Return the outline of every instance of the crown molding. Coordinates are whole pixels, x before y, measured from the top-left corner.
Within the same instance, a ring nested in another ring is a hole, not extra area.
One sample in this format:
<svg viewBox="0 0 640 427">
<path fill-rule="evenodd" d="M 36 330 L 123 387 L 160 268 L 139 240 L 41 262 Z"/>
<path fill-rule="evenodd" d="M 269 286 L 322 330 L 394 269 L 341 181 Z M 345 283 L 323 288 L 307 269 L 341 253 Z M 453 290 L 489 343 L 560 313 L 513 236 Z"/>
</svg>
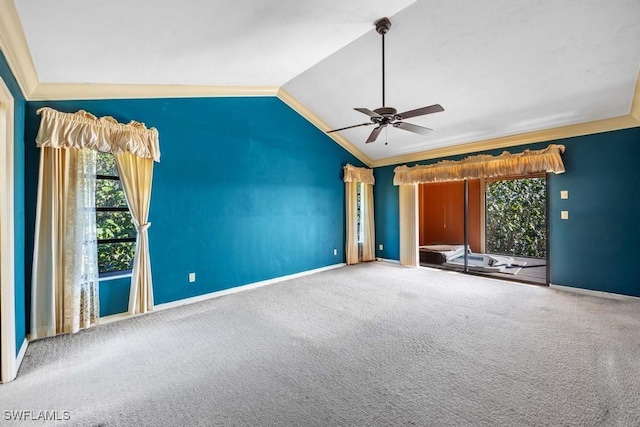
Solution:
<svg viewBox="0 0 640 427">
<path fill-rule="evenodd" d="M 37 74 L 15 5 L 12 0 L 0 0 L 0 49 L 4 54 L 9 66 L 13 73 L 25 98 L 28 99 L 39 83 Z"/>
<path fill-rule="evenodd" d="M 281 87 L 278 92 L 277 97 L 291 108 L 310 122 L 350 153 L 371 168 L 374 162 L 365 154 L 357 148 L 349 141 L 337 133 L 326 134 L 327 131 L 331 130 L 331 127 L 319 117 L 303 104 Z"/>
<path fill-rule="evenodd" d="M 474 142 L 403 155 L 380 159 L 373 162 L 372 167 L 378 167 L 415 162 L 426 160 L 502 148 L 574 137 L 636 127 L 640 126 L 640 121 L 630 115 L 625 115 L 612 118 L 559 127 L 555 128 Z"/>
<path fill-rule="evenodd" d="M 640 123 L 640 72 L 639 72 L 632 101 L 631 112 L 630 110 L 630 115 L 634 118 Z"/>
<path fill-rule="evenodd" d="M 0 49 L 4 54 L 25 98 L 29 101 L 81 99 L 147 98 L 206 97 L 276 96 L 280 86 L 217 86 L 195 85 L 160 85 L 69 83 L 40 83 L 16 7 L 13 0 L 0 0 Z"/>
<path fill-rule="evenodd" d="M 277 96 L 279 86 L 217 86 L 195 85 L 148 85 L 126 84 L 100 84 L 62 83 L 40 83 L 31 95 L 28 101 L 55 100 L 98 99 L 139 98 L 172 98 L 195 97 L 241 97 L 264 96 Z"/>
</svg>

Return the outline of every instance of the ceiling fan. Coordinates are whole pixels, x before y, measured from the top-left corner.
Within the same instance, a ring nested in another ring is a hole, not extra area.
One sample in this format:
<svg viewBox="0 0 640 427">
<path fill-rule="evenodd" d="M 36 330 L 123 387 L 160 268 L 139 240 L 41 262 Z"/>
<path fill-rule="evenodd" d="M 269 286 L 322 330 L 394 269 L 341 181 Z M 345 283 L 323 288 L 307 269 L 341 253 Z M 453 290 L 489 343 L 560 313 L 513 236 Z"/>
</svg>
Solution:
<svg viewBox="0 0 640 427">
<path fill-rule="evenodd" d="M 375 141 L 383 128 L 389 125 L 401 129 L 423 135 L 429 134 L 432 129 L 402 121 L 405 119 L 445 111 L 441 105 L 437 104 L 400 113 L 394 108 L 385 106 L 385 35 L 389 30 L 391 26 L 391 21 L 387 18 L 382 18 L 375 22 L 376 30 L 382 37 L 382 107 L 374 109 L 373 111 L 366 108 L 353 108 L 356 110 L 370 117 L 370 122 L 363 123 L 355 125 L 327 131 L 329 133 L 340 131 L 357 127 L 376 125 L 366 142 L 367 144 Z"/>
</svg>

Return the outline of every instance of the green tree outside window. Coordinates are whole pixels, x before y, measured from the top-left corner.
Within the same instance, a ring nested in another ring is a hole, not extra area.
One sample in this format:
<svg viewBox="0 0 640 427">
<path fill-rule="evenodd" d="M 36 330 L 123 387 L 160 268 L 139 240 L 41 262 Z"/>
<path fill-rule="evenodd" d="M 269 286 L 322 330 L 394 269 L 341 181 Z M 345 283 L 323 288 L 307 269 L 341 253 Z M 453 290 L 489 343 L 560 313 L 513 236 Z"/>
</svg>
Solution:
<svg viewBox="0 0 640 427">
<path fill-rule="evenodd" d="M 546 258 L 546 178 L 527 178 L 509 180 L 491 181 L 486 184 L 486 249 L 488 253 L 542 258 Z"/>
<path fill-rule="evenodd" d="M 126 202 L 124 191 L 119 178 L 114 155 L 107 153 L 98 153 L 96 169 L 97 176 L 96 183 L 96 219 L 98 246 L 98 264 L 100 273 L 107 273 L 131 269 L 135 248 L 135 242 L 136 232 Z"/>
</svg>

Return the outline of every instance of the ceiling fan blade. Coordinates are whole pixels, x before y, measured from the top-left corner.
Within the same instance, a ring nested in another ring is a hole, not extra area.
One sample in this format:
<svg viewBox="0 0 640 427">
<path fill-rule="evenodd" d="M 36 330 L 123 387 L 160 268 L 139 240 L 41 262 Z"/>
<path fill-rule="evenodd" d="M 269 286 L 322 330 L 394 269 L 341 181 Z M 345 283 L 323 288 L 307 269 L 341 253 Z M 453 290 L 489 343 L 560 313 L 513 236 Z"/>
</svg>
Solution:
<svg viewBox="0 0 640 427">
<path fill-rule="evenodd" d="M 354 108 L 354 110 L 358 111 L 369 116 L 369 117 L 376 118 L 381 118 L 383 117 L 379 114 L 366 108 Z"/>
<path fill-rule="evenodd" d="M 418 116 L 434 113 L 441 112 L 445 110 L 440 104 L 435 104 L 430 106 L 412 110 L 397 114 L 396 116 L 400 119 L 405 119 Z"/>
<path fill-rule="evenodd" d="M 348 129 L 363 126 L 367 126 L 372 125 L 375 123 L 367 122 L 369 123 L 364 123 L 346 127 L 341 128 L 327 131 L 326 133 L 330 133 L 344 130 Z"/>
<path fill-rule="evenodd" d="M 370 143 L 375 141 L 384 126 L 377 126 L 372 132 L 366 142 L 366 143 Z"/>
<path fill-rule="evenodd" d="M 415 133 L 423 135 L 426 135 L 433 131 L 433 129 L 428 128 L 409 123 L 399 122 L 393 123 L 394 127 L 398 128 Z"/>
</svg>

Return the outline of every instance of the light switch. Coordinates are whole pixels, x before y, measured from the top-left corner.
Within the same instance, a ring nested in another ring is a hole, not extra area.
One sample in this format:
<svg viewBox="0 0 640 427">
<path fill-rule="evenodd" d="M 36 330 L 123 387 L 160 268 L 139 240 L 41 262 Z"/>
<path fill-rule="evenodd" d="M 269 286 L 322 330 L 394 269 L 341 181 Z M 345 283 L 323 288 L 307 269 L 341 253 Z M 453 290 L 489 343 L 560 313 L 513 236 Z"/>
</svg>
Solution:
<svg viewBox="0 0 640 427">
<path fill-rule="evenodd" d="M 569 219 L 569 212 L 567 211 L 561 211 L 561 219 Z"/>
<path fill-rule="evenodd" d="M 561 199 L 567 199 L 569 198 L 569 194 L 567 190 L 564 190 L 560 192 L 560 195 Z"/>
</svg>

